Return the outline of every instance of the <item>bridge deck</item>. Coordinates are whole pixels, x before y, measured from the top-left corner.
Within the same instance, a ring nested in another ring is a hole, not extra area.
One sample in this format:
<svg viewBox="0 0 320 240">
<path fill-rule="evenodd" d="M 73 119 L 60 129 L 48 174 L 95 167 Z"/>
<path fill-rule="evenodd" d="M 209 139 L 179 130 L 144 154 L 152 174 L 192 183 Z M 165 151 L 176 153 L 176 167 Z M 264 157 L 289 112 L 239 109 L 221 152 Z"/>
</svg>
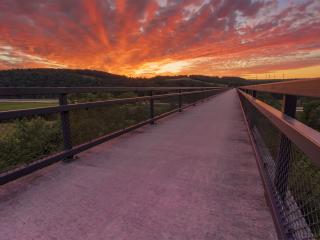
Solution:
<svg viewBox="0 0 320 240">
<path fill-rule="evenodd" d="M 79 155 L 79 159 L 69 164 L 59 163 L 4 186 L 0 188 L 0 240 L 58 239 L 131 240 L 171 239 L 176 240 L 243 239 L 277 239 L 272 219 L 265 202 L 263 189 L 246 129 L 236 92 L 231 90 L 184 112 L 170 116 L 154 125 L 145 127 L 94 148 Z"/>
</svg>

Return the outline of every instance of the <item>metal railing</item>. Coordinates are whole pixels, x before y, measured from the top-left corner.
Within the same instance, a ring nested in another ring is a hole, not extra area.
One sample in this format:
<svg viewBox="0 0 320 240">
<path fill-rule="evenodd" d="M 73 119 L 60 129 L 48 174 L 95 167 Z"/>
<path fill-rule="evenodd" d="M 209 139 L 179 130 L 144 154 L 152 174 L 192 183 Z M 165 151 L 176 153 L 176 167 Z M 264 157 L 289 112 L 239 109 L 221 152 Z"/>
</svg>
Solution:
<svg viewBox="0 0 320 240">
<path fill-rule="evenodd" d="M 242 106 L 257 159 L 257 161 L 264 185 L 267 199 L 270 206 L 278 233 L 279 239 L 320 239 L 320 133 L 316 130 L 304 124 L 296 119 L 296 113 L 297 97 L 303 96 L 308 97 L 320 98 L 320 80 L 298 80 L 278 83 L 255 85 L 242 87 L 238 90 Z M 256 96 L 262 92 L 283 94 L 282 107 L 282 112 L 260 100 Z"/>
<path fill-rule="evenodd" d="M 0 185 L 28 174 L 61 160 L 69 161 L 76 154 L 149 123 L 153 124 L 157 120 L 196 104 L 198 102 L 222 92 L 226 88 L 210 87 L 178 87 L 155 87 L 107 88 L 103 87 L 85 88 L 0 88 L 0 97 L 18 97 L 46 95 L 59 97 L 59 105 L 57 106 L 0 112 L 0 130 L 3 134 L 0 138 Z M 111 93 L 118 94 L 122 92 L 135 92 L 138 96 L 132 97 L 95 100 L 91 102 L 69 103 L 68 98 L 71 94 L 90 93 Z"/>
</svg>

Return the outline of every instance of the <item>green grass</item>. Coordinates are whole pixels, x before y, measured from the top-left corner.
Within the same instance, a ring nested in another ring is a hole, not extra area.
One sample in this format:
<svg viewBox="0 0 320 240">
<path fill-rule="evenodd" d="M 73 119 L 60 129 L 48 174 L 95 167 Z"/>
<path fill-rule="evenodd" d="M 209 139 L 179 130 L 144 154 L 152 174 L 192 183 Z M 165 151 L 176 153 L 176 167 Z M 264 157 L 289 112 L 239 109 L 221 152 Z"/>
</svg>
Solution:
<svg viewBox="0 0 320 240">
<path fill-rule="evenodd" d="M 9 123 L 2 123 L 1 121 L 0 126 L 0 133 L 1 131 L 0 138 L 0 142 L 3 138 L 4 139 L 8 136 L 13 132 L 14 132 L 16 128 L 16 124 L 11 122 Z"/>
<path fill-rule="evenodd" d="M 58 104 L 54 102 L 0 102 L 0 111 L 20 110 L 23 109 L 38 108 L 55 106 Z"/>
<path fill-rule="evenodd" d="M 60 123 L 58 116 L 52 116 L 50 120 L 49 116 L 45 118 L 41 117 L 28 118 L 16 120 L 13 122 L 0 124 L 0 130 L 5 134 L 1 134 L 0 141 L 0 173 L 14 168 L 22 164 L 26 164 L 59 151 L 62 150 L 63 141 L 61 132 Z"/>
</svg>

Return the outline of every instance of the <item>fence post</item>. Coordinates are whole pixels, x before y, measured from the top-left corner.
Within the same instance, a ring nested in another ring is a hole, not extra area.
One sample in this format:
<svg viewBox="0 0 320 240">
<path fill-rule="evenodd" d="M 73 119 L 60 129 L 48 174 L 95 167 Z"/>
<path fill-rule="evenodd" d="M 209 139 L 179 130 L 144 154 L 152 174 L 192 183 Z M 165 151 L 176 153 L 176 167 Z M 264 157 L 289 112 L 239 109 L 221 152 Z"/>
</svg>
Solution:
<svg viewBox="0 0 320 240">
<path fill-rule="evenodd" d="M 182 97 L 181 93 L 182 93 L 181 89 L 179 89 L 178 104 L 179 112 L 182 112 Z"/>
<path fill-rule="evenodd" d="M 61 126 L 63 135 L 64 149 L 64 150 L 68 150 L 72 149 L 71 135 L 70 124 L 69 113 L 68 111 L 64 111 L 60 113 L 61 119 Z M 61 106 L 66 105 L 68 104 L 67 99 L 67 94 L 64 93 L 59 96 L 59 105 Z M 64 160 L 64 161 L 68 161 L 72 159 L 72 156 L 65 159 Z"/>
<path fill-rule="evenodd" d="M 151 121 L 150 124 L 154 124 L 154 99 L 152 98 L 153 94 L 153 92 L 151 89 L 150 94 L 150 98 L 151 96 L 150 101 L 150 117 Z"/>
<path fill-rule="evenodd" d="M 288 186 L 288 176 L 290 168 L 290 164 L 292 160 L 292 154 L 291 150 L 292 150 L 291 142 L 286 136 L 282 134 L 279 147 L 276 165 L 275 185 L 278 192 L 282 200 L 285 200 L 287 188 Z M 292 95 L 284 95 L 283 100 L 283 113 L 289 116 L 294 118 L 295 116 L 297 100 L 297 97 Z"/>
<path fill-rule="evenodd" d="M 258 93 L 254 90 L 252 90 L 252 97 L 256 98 L 257 94 Z"/>
</svg>

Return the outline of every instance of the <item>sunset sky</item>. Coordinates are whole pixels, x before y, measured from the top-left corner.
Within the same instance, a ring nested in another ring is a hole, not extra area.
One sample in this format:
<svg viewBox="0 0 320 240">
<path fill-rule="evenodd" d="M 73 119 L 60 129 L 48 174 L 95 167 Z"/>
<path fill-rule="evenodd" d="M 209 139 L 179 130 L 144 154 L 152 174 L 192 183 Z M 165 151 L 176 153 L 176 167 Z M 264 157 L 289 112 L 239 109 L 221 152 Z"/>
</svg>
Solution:
<svg viewBox="0 0 320 240">
<path fill-rule="evenodd" d="M 320 0 L 0 0 L 0 69 L 41 67 L 94 69 L 132 76 L 195 74 L 225 76 L 240 76 L 250 78 L 284 78 L 320 77 Z"/>
</svg>

